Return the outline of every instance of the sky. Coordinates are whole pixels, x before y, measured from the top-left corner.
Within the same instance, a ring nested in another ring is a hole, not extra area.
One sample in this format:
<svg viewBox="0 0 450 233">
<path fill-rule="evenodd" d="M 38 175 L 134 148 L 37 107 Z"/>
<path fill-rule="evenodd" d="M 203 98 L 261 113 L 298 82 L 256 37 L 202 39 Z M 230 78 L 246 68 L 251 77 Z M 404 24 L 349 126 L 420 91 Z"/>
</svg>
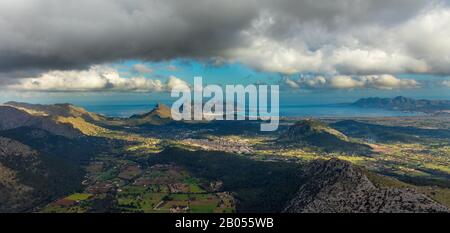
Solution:
<svg viewBox="0 0 450 233">
<path fill-rule="evenodd" d="M 402 95 L 415 98 L 450 99 L 450 0 L 282 0 L 278 1 L 260 0 L 229 1 L 225 0 L 156 1 L 138 0 L 2 0 L 0 4 L 0 102 L 15 100 L 30 102 L 107 102 L 140 103 L 151 100 L 169 100 L 168 91 L 176 87 L 190 87 L 195 76 L 203 76 L 205 84 L 278 84 L 282 90 L 280 99 L 285 103 L 333 103 L 350 102 L 362 97 L 374 96 L 391 97 Z"/>
</svg>

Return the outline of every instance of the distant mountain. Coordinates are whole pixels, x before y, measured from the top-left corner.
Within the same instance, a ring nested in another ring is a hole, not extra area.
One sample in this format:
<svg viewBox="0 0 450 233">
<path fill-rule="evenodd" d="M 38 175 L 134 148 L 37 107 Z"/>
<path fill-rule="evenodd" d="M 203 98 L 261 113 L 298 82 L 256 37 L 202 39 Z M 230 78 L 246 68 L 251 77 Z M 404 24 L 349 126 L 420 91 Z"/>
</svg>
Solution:
<svg viewBox="0 0 450 233">
<path fill-rule="evenodd" d="M 74 165 L 59 159 L 43 155 L 32 149 L 30 147 L 19 142 L 5 137 L 0 137 L 0 212 L 17 212 L 28 211 L 34 207 L 57 197 L 74 191 L 80 188 L 80 184 L 84 174 L 81 169 Z"/>
<path fill-rule="evenodd" d="M 152 125 L 163 125 L 171 122 L 172 121 L 171 110 L 168 106 L 164 105 L 165 104 L 158 103 L 155 107 L 154 109 L 147 113 L 141 114 L 137 114 L 132 116 L 128 119 L 128 123 L 129 123 L 133 125 L 143 125 L 147 124 Z"/>
<path fill-rule="evenodd" d="M 334 159 L 327 161 L 315 161 L 304 170 L 307 175 L 306 182 L 300 187 L 295 197 L 289 202 L 284 211 L 290 213 L 400 213 L 404 212 L 415 213 L 450 212 L 448 208 L 436 202 L 425 195 L 417 192 L 412 189 L 404 189 L 393 187 L 382 187 L 379 183 L 375 183 L 371 180 L 363 169 L 352 165 L 349 162 Z M 381 176 L 377 179 L 383 179 Z"/>
<path fill-rule="evenodd" d="M 0 130 L 5 130 L 28 126 L 43 129 L 52 133 L 56 135 L 60 135 L 69 138 L 74 138 L 83 136 L 83 133 L 78 129 L 74 128 L 71 124 L 59 122 L 52 116 L 40 115 L 34 115 L 30 113 L 25 110 L 16 108 L 11 106 L 0 106 Z"/>
<path fill-rule="evenodd" d="M 371 147 L 362 143 L 354 142 L 342 133 L 330 127 L 324 123 L 316 120 L 304 120 L 296 123 L 292 126 L 288 128 L 288 130 L 279 137 L 278 142 L 281 143 L 291 143 L 306 146 L 312 146 L 323 150 L 326 152 L 339 152 L 351 154 L 359 154 L 366 155 L 371 153 Z"/>
<path fill-rule="evenodd" d="M 16 102 L 8 102 L 0 106 L 0 116 L 4 116 L 0 121 L 0 130 L 28 126 L 44 129 L 54 134 L 65 136 L 71 138 L 79 137 L 83 135 L 88 135 L 92 136 L 105 131 L 105 129 L 95 124 L 105 122 L 106 118 L 97 114 L 89 112 L 82 108 L 76 107 L 70 104 L 60 104 L 48 105 L 32 104 Z M 4 127 L 6 123 L 9 127 Z"/>
<path fill-rule="evenodd" d="M 67 103 L 63 104 L 53 104 L 49 105 L 35 104 L 31 104 L 27 103 L 10 101 L 3 104 L 5 105 L 15 107 L 21 109 L 30 113 L 34 115 L 38 115 L 53 116 L 81 118 L 88 122 L 96 122 L 105 120 L 104 116 L 86 111 L 84 108 L 78 107 Z"/>
<path fill-rule="evenodd" d="M 419 112 L 432 113 L 443 112 L 447 111 L 450 112 L 450 101 L 446 100 L 428 100 L 422 99 L 418 100 L 399 96 L 394 98 L 380 98 L 376 97 L 360 99 L 352 104 L 353 105 L 358 107 L 367 108 L 381 108 L 391 110 L 408 111 Z"/>
</svg>

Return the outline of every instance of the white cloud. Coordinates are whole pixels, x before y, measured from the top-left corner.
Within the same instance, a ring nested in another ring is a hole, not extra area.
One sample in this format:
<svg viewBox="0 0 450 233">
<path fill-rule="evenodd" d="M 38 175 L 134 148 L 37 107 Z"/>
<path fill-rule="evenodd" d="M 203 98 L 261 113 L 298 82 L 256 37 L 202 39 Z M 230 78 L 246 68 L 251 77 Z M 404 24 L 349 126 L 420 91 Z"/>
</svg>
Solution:
<svg viewBox="0 0 450 233">
<path fill-rule="evenodd" d="M 365 49 L 355 48 L 352 49 L 344 47 L 334 50 L 332 56 L 331 54 L 325 62 L 328 66 L 332 66 L 333 68 L 332 72 L 335 72 L 347 74 L 379 74 L 380 72 L 385 73 L 400 73 L 404 72 L 419 73 L 423 73 L 428 70 L 428 66 L 425 61 L 416 59 L 408 56 L 400 52 L 391 52 L 376 48 L 369 48 Z"/>
<path fill-rule="evenodd" d="M 426 11 L 415 18 L 402 25 L 395 30 L 391 30 L 389 37 L 393 40 L 397 40 L 397 46 L 402 46 L 409 56 L 423 59 L 428 64 L 428 72 L 437 73 L 442 73 L 446 74 L 450 73 L 450 55 L 450 8 L 435 8 L 431 10 Z"/>
<path fill-rule="evenodd" d="M 446 80 L 442 82 L 442 85 L 449 87 L 450 87 L 450 80 Z"/>
<path fill-rule="evenodd" d="M 356 76 L 336 75 L 338 76 L 325 77 L 321 76 L 309 77 L 301 77 L 299 80 L 285 79 L 285 84 L 290 87 L 296 89 L 361 89 L 365 88 L 376 89 L 385 89 L 387 90 L 394 89 L 417 88 L 421 86 L 416 80 L 408 79 L 399 79 L 394 76 L 390 75 L 382 75 L 360 76 Z"/>
<path fill-rule="evenodd" d="M 138 63 L 139 64 L 135 64 L 132 69 L 136 73 L 143 74 L 147 74 L 153 72 L 153 70 L 144 64 Z"/>
<path fill-rule="evenodd" d="M 317 71 L 323 71 L 322 67 L 323 57 L 321 51 L 314 52 L 310 52 L 300 46 L 295 47 L 291 47 L 268 38 L 263 38 L 255 37 L 248 40 L 251 40 L 250 46 L 243 48 L 233 49 L 227 52 L 229 57 L 242 62 L 254 68 L 265 71 L 273 72 L 277 72 L 285 74 L 292 74 L 304 71 L 312 70 Z"/>
<path fill-rule="evenodd" d="M 391 89 L 412 88 L 417 88 L 421 85 L 415 80 L 411 79 L 401 79 L 394 77 L 396 76 L 388 75 L 383 75 L 375 76 L 371 75 L 373 76 L 365 76 L 361 77 L 362 80 L 365 84 L 365 86 L 378 89 Z"/>
<path fill-rule="evenodd" d="M 450 29 L 450 7 L 440 6 L 424 8 L 419 14 L 404 21 L 393 24 L 370 23 L 339 28 L 332 28 L 314 21 L 309 21 L 290 23 L 281 16 L 269 11 L 262 13 L 260 18 L 254 20 L 252 26 L 241 33 L 243 40 L 247 42 L 243 46 L 227 50 L 225 54 L 230 59 L 240 61 L 259 70 L 289 74 L 304 72 L 326 73 L 336 75 L 373 75 L 407 73 L 450 73 Z"/>
<path fill-rule="evenodd" d="M 168 65 L 167 68 L 168 71 L 177 71 L 178 69 L 178 67 L 174 65 Z"/>
<path fill-rule="evenodd" d="M 120 76 L 118 71 L 110 67 L 104 66 L 93 66 L 87 70 L 61 71 L 51 71 L 44 73 L 37 77 L 19 79 L 17 83 L 6 86 L 7 89 L 19 91 L 77 91 L 81 92 L 96 91 L 134 91 L 138 92 L 149 91 L 167 91 L 173 88 L 185 88 L 190 86 L 186 82 L 173 76 L 170 77 L 167 82 L 163 83 L 161 80 L 157 80 L 140 77 L 135 77 L 125 78 Z"/>
<path fill-rule="evenodd" d="M 286 85 L 287 85 L 291 88 L 296 89 L 300 88 L 300 85 L 296 82 L 288 78 L 287 78 L 284 80 Z"/>
<path fill-rule="evenodd" d="M 336 76 L 332 78 L 331 78 L 327 81 L 328 85 L 332 88 L 339 89 L 345 89 L 364 88 L 365 86 L 365 82 L 360 78 L 354 78 L 350 76 L 346 76 L 340 75 L 341 76 Z"/>
<path fill-rule="evenodd" d="M 181 90 L 179 91 L 190 89 L 190 88 L 189 84 L 185 81 L 178 78 L 174 76 L 170 76 L 167 83 L 167 90 L 169 90 L 169 91 L 174 89 L 177 90 Z"/>
</svg>

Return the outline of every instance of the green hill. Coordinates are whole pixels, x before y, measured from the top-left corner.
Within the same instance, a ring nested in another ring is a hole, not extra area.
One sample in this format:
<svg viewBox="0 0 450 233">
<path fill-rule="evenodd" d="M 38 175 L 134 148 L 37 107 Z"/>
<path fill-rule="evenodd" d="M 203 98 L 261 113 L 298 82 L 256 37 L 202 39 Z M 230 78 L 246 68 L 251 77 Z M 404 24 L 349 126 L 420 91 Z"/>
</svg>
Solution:
<svg viewBox="0 0 450 233">
<path fill-rule="evenodd" d="M 284 133 L 279 137 L 278 142 L 280 143 L 287 144 L 286 143 L 303 146 L 309 146 L 317 148 L 326 152 L 334 152 L 352 154 L 357 154 L 366 155 L 371 154 L 371 147 L 367 145 L 353 141 L 347 137 L 347 136 L 340 132 L 319 121 L 313 120 L 304 120 L 296 123 L 292 126 Z"/>
<path fill-rule="evenodd" d="M 391 126 L 372 124 L 358 121 L 350 120 L 343 120 L 329 125 L 337 130 L 343 132 L 347 135 L 355 138 L 359 138 L 370 141 L 386 143 L 387 142 L 403 142 L 407 143 L 423 141 L 430 140 L 430 141 L 438 139 L 450 139 L 450 130 L 444 129 L 426 129 L 414 127 Z"/>
</svg>

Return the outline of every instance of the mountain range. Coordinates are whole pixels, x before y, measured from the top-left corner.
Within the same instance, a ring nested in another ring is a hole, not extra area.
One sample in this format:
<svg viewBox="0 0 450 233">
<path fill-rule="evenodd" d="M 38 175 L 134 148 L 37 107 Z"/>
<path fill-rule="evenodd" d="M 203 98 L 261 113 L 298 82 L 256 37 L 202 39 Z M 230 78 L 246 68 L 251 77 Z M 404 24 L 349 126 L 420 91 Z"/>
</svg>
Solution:
<svg viewBox="0 0 450 233">
<path fill-rule="evenodd" d="M 364 108 L 381 108 L 391 110 L 418 112 L 431 113 L 450 112 L 450 100 L 436 100 L 416 99 L 408 98 L 401 96 L 393 98 L 377 98 L 379 97 L 363 98 L 358 100 L 351 105 Z"/>
<path fill-rule="evenodd" d="M 97 132 L 107 132 L 106 125 L 111 119 L 68 104 L 46 105 L 34 105 L 22 103 L 9 102 L 0 106 L 0 212 L 32 212 L 37 208 L 65 195 L 79 191 L 85 172 L 84 167 L 94 155 L 101 153 L 106 154 L 122 144 Z M 293 173 L 299 175 L 297 182 L 270 183 L 280 190 L 293 190 L 289 196 L 275 197 L 287 203 L 272 203 L 273 207 L 284 205 L 284 212 L 444 212 L 449 212 L 447 208 L 421 193 L 414 190 L 387 186 L 382 182 L 376 182 L 370 178 L 377 177 L 378 181 L 383 179 L 349 163 L 340 160 L 316 161 L 293 170 L 294 163 L 273 164 L 265 162 L 253 162 L 248 158 L 230 159 L 236 155 L 219 152 L 220 156 L 200 156 L 197 164 L 195 156 L 204 152 L 190 152 L 178 148 L 176 153 L 180 154 L 180 161 L 170 160 L 175 152 L 160 152 L 171 155 L 158 157 L 174 162 L 185 163 L 180 165 L 192 166 L 197 173 L 205 173 L 208 167 L 215 170 L 209 171 L 208 176 L 234 183 L 225 183 L 225 187 L 252 187 L 241 194 L 242 198 L 249 197 L 256 198 L 262 194 L 270 202 L 270 194 L 260 192 L 265 189 L 256 185 L 263 185 L 265 181 L 250 176 L 242 183 L 243 177 L 235 177 L 253 174 L 243 171 L 238 173 L 223 166 L 237 167 L 237 163 L 248 164 L 247 169 L 251 168 L 262 178 L 262 174 L 272 174 L 272 179 L 284 181 L 291 178 Z M 280 145 L 299 146 L 310 146 L 326 152 L 369 155 L 373 152 L 371 147 L 348 136 L 327 124 L 314 120 L 303 120 L 289 127 L 277 140 Z M 170 109 L 163 105 L 158 105 L 148 113 L 121 120 L 124 125 L 138 126 L 142 124 L 153 124 L 162 127 L 178 127 L 163 124 L 170 120 Z M 289 167 L 290 170 L 282 170 L 283 166 Z"/>
</svg>

